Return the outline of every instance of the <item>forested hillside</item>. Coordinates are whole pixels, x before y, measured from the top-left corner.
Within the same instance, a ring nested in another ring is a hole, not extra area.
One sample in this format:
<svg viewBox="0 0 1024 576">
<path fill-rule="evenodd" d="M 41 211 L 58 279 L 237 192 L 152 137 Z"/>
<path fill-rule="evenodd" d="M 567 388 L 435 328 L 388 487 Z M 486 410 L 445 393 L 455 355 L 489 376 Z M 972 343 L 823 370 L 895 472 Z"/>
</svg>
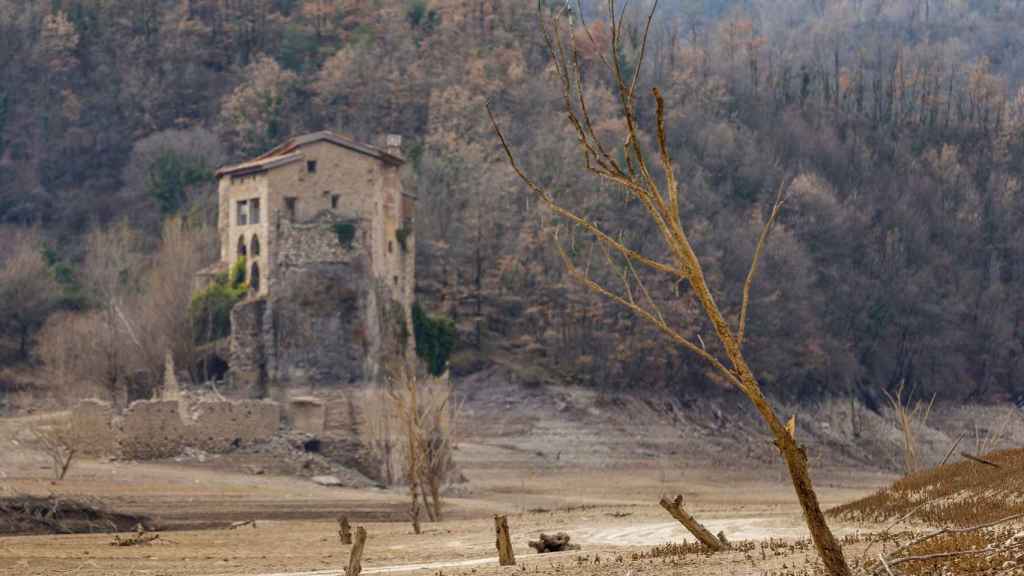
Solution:
<svg viewBox="0 0 1024 576">
<path fill-rule="evenodd" d="M 179 263 L 182 250 L 205 254 L 209 242 L 181 237 L 206 237 L 215 166 L 262 152 L 292 134 L 328 127 L 371 142 L 384 133 L 404 134 L 408 187 L 418 195 L 417 250 L 420 299 L 428 309 L 453 316 L 461 330 L 455 369 L 468 372 L 492 360 L 542 367 L 569 380 L 620 389 L 698 389 L 709 384 L 700 364 L 667 346 L 637 319 L 570 282 L 549 242 L 554 225 L 510 171 L 485 112 L 488 101 L 530 174 L 647 253 L 660 250 L 638 207 L 596 192 L 560 108 L 563 104 L 537 14 L 565 8 L 563 1 L 466 0 L 0 0 L 0 262 L 0 327 L 6 336 L 5 363 L 45 367 L 56 335 L 90 312 L 117 332 L 120 299 L 148 299 L 168 261 L 185 277 L 202 262 Z M 678 0 L 661 3 L 640 77 L 644 90 L 657 84 L 667 96 L 669 135 L 684 190 L 684 216 L 723 305 L 734 313 L 758 234 L 780 184 L 792 191 L 756 280 L 747 349 L 767 388 L 785 396 L 874 391 L 903 384 L 957 398 L 1024 394 L 1024 189 L 1024 2 L 1007 0 Z M 591 111 L 608 146 L 622 146 L 623 130 L 602 58 L 609 38 L 602 0 L 592 0 L 573 16 Z M 689 336 L 711 333 L 675 285 L 653 285 L 652 292 L 678 319 L 692 318 Z M 106 292 L 96 270 L 105 245 L 123 248 L 113 268 L 140 276 Z M 617 54 L 624 67 L 635 69 L 645 7 L 639 0 L 628 8 L 630 47 Z M 179 318 L 154 323 L 157 331 L 189 332 Z M 641 102 L 647 135 L 653 127 L 654 103 Z M 25 278 L 46 273 L 56 284 L 42 290 Z M 180 363 L 188 366 L 190 346 L 171 346 L 167 341 Z M 164 297 L 165 305 L 188 309 L 188 298 Z M 155 348 L 148 363 L 160 369 L 163 348 Z"/>
</svg>

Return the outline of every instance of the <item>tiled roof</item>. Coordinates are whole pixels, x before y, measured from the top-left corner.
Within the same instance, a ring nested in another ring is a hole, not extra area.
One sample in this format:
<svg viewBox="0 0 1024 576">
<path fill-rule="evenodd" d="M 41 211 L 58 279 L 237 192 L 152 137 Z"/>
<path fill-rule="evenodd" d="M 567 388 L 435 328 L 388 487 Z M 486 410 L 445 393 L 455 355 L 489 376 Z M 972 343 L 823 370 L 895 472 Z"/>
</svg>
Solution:
<svg viewBox="0 0 1024 576">
<path fill-rule="evenodd" d="M 296 161 L 302 158 L 301 147 L 313 143 L 325 141 L 378 159 L 385 162 L 396 165 L 404 163 L 404 158 L 373 146 L 356 142 L 339 134 L 329 131 L 321 131 L 291 138 L 268 152 L 252 160 L 242 163 L 223 167 L 217 171 L 216 175 L 220 177 L 225 175 L 259 171 L 265 170 Z"/>
</svg>

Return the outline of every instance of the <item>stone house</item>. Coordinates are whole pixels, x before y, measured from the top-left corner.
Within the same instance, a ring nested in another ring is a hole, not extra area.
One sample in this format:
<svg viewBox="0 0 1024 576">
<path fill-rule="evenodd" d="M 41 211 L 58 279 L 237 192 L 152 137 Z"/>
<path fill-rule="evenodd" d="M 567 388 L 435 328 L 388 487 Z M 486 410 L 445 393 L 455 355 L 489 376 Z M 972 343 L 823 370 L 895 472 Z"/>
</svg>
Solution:
<svg viewBox="0 0 1024 576">
<path fill-rule="evenodd" d="M 400 151 L 401 137 L 389 135 L 383 148 L 353 141 L 334 132 L 322 131 L 292 138 L 257 158 L 218 170 L 220 262 L 199 274 L 201 283 L 228 269 L 244 256 L 250 295 L 232 309 L 228 364 L 231 383 L 241 394 L 251 397 L 288 395 L 288 391 L 307 390 L 378 380 L 382 364 L 392 357 L 411 359 L 414 348 L 411 319 L 414 284 L 414 233 L 415 197 L 403 192 L 399 173 L 404 161 Z"/>
</svg>

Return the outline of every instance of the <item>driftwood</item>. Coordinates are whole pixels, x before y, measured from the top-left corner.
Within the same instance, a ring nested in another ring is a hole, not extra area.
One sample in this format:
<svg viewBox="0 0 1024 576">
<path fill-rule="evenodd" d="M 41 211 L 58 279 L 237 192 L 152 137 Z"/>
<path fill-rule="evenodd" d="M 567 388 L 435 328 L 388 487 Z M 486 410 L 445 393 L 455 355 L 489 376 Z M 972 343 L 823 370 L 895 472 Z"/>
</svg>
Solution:
<svg viewBox="0 0 1024 576">
<path fill-rule="evenodd" d="M 359 576 L 362 569 L 361 560 L 367 536 L 366 529 L 361 526 L 356 528 L 355 541 L 350 556 L 349 566 L 346 572 L 346 576 Z"/>
<path fill-rule="evenodd" d="M 351 528 L 347 516 L 343 516 L 338 519 L 340 543 L 344 545 L 352 545 L 352 539 Z"/>
<path fill-rule="evenodd" d="M 682 496 L 678 494 L 674 500 L 670 500 L 663 496 L 660 500 L 660 505 L 685 527 L 700 543 L 710 550 L 715 551 L 721 551 L 727 548 L 724 544 L 702 525 L 693 518 L 682 506 Z"/>
<path fill-rule="evenodd" d="M 114 539 L 111 543 L 112 546 L 126 547 L 128 546 L 145 545 L 151 543 L 159 538 L 159 534 L 147 534 L 141 524 L 136 527 L 136 532 L 134 536 L 123 538 L 116 534 L 114 535 Z"/>
<path fill-rule="evenodd" d="M 560 532 L 552 535 L 542 533 L 537 541 L 531 541 L 527 544 L 540 554 L 552 552 L 561 552 L 571 550 L 579 550 L 580 546 L 570 544 L 570 536 L 564 532 Z"/>
<path fill-rule="evenodd" d="M 245 526 L 250 525 L 254 528 L 256 528 L 256 524 L 254 519 L 242 521 L 232 523 L 229 527 L 229 529 L 237 529 Z"/>
<path fill-rule="evenodd" d="M 515 565 L 516 562 L 510 538 L 510 533 L 506 516 L 502 515 L 495 515 L 496 545 L 499 556 L 499 566 L 508 566 Z"/>
<path fill-rule="evenodd" d="M 963 457 L 976 462 L 996 468 L 1000 468 L 1002 467 L 998 464 L 990 461 L 976 456 L 974 456 L 965 452 L 960 452 Z"/>
</svg>

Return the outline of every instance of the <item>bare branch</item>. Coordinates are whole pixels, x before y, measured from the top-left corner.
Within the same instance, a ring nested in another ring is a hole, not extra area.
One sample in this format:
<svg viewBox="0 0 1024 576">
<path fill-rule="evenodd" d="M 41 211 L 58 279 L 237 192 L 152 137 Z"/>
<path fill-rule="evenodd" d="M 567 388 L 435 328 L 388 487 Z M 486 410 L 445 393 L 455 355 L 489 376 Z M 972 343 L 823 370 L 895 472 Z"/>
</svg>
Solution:
<svg viewBox="0 0 1024 576">
<path fill-rule="evenodd" d="M 743 288 L 743 293 L 737 335 L 737 343 L 742 350 L 752 283 L 756 275 L 759 262 L 764 250 L 766 243 L 781 210 L 786 200 L 786 193 L 790 183 L 788 177 L 784 177 L 779 187 L 775 202 L 772 208 L 770 215 L 761 232 Z"/>
<path fill-rule="evenodd" d="M 524 173 L 514 156 L 494 116 L 493 111 L 488 103 L 487 109 L 490 120 L 513 170 L 517 175 L 552 211 L 588 231 L 599 240 L 624 256 L 652 269 L 681 278 L 687 278 L 686 270 L 680 270 L 668 264 L 647 257 L 625 246 L 614 239 L 596 225 L 557 203 L 544 188 L 537 184 Z"/>
<path fill-rule="evenodd" d="M 659 319 L 658 316 L 645 308 L 610 290 L 579 270 L 565 251 L 556 235 L 553 241 L 556 247 L 568 273 L 587 288 L 625 307 L 647 321 L 673 341 L 707 361 L 733 384 L 742 388 L 742 384 L 734 373 L 713 355 L 693 343 L 665 322 Z"/>
</svg>

